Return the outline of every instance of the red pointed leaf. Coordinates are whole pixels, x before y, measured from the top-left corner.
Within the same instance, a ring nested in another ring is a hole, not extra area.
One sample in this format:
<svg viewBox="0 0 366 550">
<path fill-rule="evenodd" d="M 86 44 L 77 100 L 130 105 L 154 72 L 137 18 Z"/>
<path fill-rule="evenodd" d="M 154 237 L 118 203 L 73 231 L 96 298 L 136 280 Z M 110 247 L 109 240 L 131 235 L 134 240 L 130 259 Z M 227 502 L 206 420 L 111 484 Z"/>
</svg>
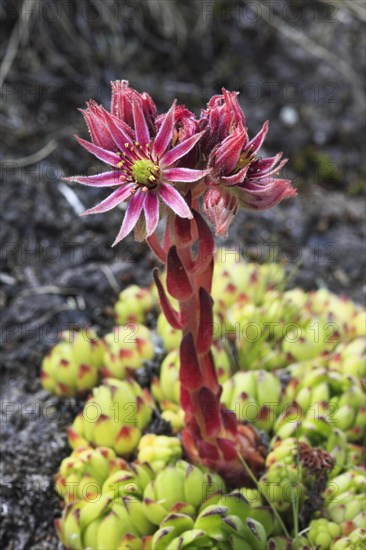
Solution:
<svg viewBox="0 0 366 550">
<path fill-rule="evenodd" d="M 178 255 L 176 246 L 173 246 L 169 249 L 167 261 L 167 288 L 170 295 L 180 301 L 186 301 L 192 296 L 193 290 L 190 281 L 183 265 Z"/>
<path fill-rule="evenodd" d="M 208 437 L 212 437 L 216 435 L 220 432 L 221 427 L 221 423 L 220 406 L 219 399 L 214 395 L 212 391 L 205 387 L 200 390 L 199 396 L 199 400 L 201 409 L 201 413 L 205 424 L 205 429 Z"/>
<path fill-rule="evenodd" d="M 235 460 L 237 457 L 237 451 L 234 442 L 224 438 L 218 438 L 217 441 L 219 447 L 223 453 L 225 460 L 230 461 Z"/>
<path fill-rule="evenodd" d="M 203 357 L 203 374 L 205 381 L 205 385 L 213 391 L 215 395 L 220 396 L 222 392 L 222 389 L 218 382 L 217 373 L 215 367 L 213 356 L 211 350 Z"/>
<path fill-rule="evenodd" d="M 153 271 L 153 276 L 158 292 L 161 306 L 167 320 L 172 327 L 178 330 L 182 330 L 182 325 L 179 318 L 179 313 L 174 309 L 170 303 L 164 288 L 160 280 L 159 276 L 159 272 L 156 267 Z"/>
<path fill-rule="evenodd" d="M 234 435 L 237 433 L 237 428 L 238 426 L 236 416 L 234 412 L 225 408 L 223 408 L 221 412 L 221 414 L 224 424 L 225 429 L 229 431 Z"/>
<path fill-rule="evenodd" d="M 191 391 L 195 391 L 201 387 L 203 382 L 198 358 L 196 352 L 193 337 L 191 333 L 184 335 L 180 347 L 180 371 L 179 373 L 181 385 Z"/>
<path fill-rule="evenodd" d="M 201 440 L 196 443 L 199 453 L 200 457 L 204 459 L 208 459 L 214 461 L 216 461 L 220 459 L 220 454 L 218 450 L 215 446 L 208 442 L 203 440 Z"/>
<path fill-rule="evenodd" d="M 199 248 L 198 250 L 195 268 L 193 269 L 197 270 L 208 264 L 212 259 L 215 245 L 213 235 L 210 229 L 207 224 L 198 212 L 194 210 L 194 217 L 197 225 L 198 233 Z"/>
<path fill-rule="evenodd" d="M 153 252 L 160 261 L 165 264 L 166 262 L 166 253 L 162 246 L 160 244 L 157 238 L 155 233 L 154 233 L 150 236 L 146 238 L 147 242 L 152 250 Z"/>
<path fill-rule="evenodd" d="M 199 291 L 200 307 L 200 321 L 197 340 L 197 353 L 207 353 L 210 349 L 212 345 L 213 337 L 213 313 L 212 308 L 213 304 L 211 296 L 208 293 L 202 286 Z"/>
<path fill-rule="evenodd" d="M 176 216 L 174 222 L 175 239 L 179 244 L 179 246 L 183 246 L 191 244 L 192 240 L 191 222 L 189 219 Z"/>
<path fill-rule="evenodd" d="M 181 386 L 180 391 L 180 402 L 181 406 L 185 412 L 185 413 L 194 414 L 194 408 L 190 392 L 185 389 L 185 388 Z"/>
</svg>

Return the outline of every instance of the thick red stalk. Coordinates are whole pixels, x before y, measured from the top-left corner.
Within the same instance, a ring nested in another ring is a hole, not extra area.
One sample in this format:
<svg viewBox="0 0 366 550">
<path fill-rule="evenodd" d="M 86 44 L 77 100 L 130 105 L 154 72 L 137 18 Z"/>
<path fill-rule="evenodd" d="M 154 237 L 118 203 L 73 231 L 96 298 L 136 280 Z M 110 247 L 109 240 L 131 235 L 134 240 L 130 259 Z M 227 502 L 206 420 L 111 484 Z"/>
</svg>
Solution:
<svg viewBox="0 0 366 550">
<path fill-rule="evenodd" d="M 257 433 L 252 427 L 238 422 L 234 413 L 225 409 L 220 400 L 222 389 L 218 381 L 211 349 L 213 341 L 213 302 L 211 296 L 211 289 L 214 261 L 214 242 L 212 233 L 206 223 L 197 211 L 193 210 L 194 218 L 190 220 L 169 216 L 163 245 L 164 255 L 159 249 L 159 260 L 166 257 L 167 281 L 168 293 L 179 302 L 179 313 L 173 309 L 156 272 L 154 276 L 157 283 L 161 304 L 168 321 L 176 328 L 181 328 L 183 336 L 180 349 L 181 404 L 185 412 L 186 427 L 183 432 L 183 441 L 187 454 L 193 462 L 200 462 L 217 471 L 230 483 L 234 485 L 250 484 L 250 480 L 240 460 L 239 455 L 243 456 L 255 474 L 259 474 L 264 464 L 262 443 Z M 151 243 L 152 248 L 155 252 L 156 243 Z"/>
</svg>

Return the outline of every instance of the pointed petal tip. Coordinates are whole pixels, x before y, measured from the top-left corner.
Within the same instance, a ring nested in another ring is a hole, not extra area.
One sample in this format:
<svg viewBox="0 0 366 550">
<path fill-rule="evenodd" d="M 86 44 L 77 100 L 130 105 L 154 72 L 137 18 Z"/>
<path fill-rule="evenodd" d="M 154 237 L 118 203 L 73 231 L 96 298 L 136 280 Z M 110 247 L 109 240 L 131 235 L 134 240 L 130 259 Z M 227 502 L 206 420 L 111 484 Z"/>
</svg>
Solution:
<svg viewBox="0 0 366 550">
<path fill-rule="evenodd" d="M 111 248 L 114 248 L 122 239 L 123 238 L 119 238 L 117 237 L 114 241 L 111 246 Z"/>
</svg>

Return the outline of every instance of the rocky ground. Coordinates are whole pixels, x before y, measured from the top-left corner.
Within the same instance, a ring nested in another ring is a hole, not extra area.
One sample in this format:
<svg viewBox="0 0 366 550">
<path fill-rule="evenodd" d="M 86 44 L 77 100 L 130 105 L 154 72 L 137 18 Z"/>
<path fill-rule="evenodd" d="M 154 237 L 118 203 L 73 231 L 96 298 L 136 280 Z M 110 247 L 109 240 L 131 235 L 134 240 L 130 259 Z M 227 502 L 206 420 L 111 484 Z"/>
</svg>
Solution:
<svg viewBox="0 0 366 550">
<path fill-rule="evenodd" d="M 144 244 L 134 244 L 131 239 L 114 251 L 109 246 L 120 223 L 121 213 L 79 219 L 79 211 L 97 202 L 101 192 L 88 189 L 71 188 L 60 182 L 61 174 L 83 173 L 90 168 L 90 159 L 75 144 L 70 135 L 76 130 L 84 133 L 76 108 L 92 95 L 108 104 L 108 82 L 115 78 L 129 78 L 133 84 L 152 93 L 163 111 L 174 95 L 194 109 L 222 85 L 240 90 L 251 132 L 257 131 L 262 120 L 272 119 L 266 153 L 282 150 L 291 158 L 288 175 L 294 178 L 300 193 L 297 198 L 263 214 L 241 213 L 225 246 L 227 253 L 234 250 L 250 260 L 278 259 L 287 263 L 292 283 L 308 289 L 324 285 L 364 303 L 364 203 L 362 195 L 363 161 L 361 76 L 365 63 L 362 1 L 341 9 L 330 2 L 296 3 L 278 1 L 276 9 L 264 2 L 260 13 L 248 11 L 251 3 L 205 3 L 186 2 L 178 11 L 174 2 L 130 4 L 130 13 L 119 13 L 114 3 L 85 2 L 70 5 L 70 13 L 53 18 L 36 1 L 29 19 L 16 3 L 7 3 L 7 20 L 3 9 L 1 26 L 7 38 L 18 24 L 19 46 L 7 71 L 1 115 L 3 128 L 2 243 L 1 291 L 3 352 L 2 359 L 2 400 L 1 547 L 8 549 L 56 549 L 57 543 L 52 519 L 59 514 L 59 503 L 51 484 L 61 459 L 69 453 L 64 430 L 83 403 L 54 397 L 40 388 L 39 367 L 44 352 L 54 343 L 60 330 L 88 325 L 98 326 L 101 334 L 114 324 L 109 311 L 120 289 L 130 283 L 149 284 L 154 259 Z M 9 42 L 1 44 L 3 55 Z"/>
</svg>

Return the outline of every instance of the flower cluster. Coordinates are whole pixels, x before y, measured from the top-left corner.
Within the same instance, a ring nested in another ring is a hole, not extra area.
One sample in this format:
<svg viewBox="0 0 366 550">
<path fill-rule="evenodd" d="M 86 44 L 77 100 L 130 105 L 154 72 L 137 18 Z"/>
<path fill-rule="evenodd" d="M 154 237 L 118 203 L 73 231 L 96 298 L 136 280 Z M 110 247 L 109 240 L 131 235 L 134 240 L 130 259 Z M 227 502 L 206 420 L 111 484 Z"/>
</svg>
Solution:
<svg viewBox="0 0 366 550">
<path fill-rule="evenodd" d="M 141 240 L 154 234 L 160 218 L 172 212 L 179 217 L 192 219 L 191 205 L 197 209 L 200 198 L 203 197 L 203 212 L 213 225 L 217 235 L 225 235 L 238 209 L 245 208 L 257 210 L 271 208 L 284 198 L 297 194 L 289 181 L 275 177 L 287 161 L 281 159 L 281 153 L 266 159 L 257 156 L 268 131 L 268 122 L 253 139 L 249 140 L 244 114 L 238 101 L 237 93 L 224 90 L 222 94 L 212 97 L 199 119 L 184 106 L 174 103 L 166 114 L 158 115 L 156 105 L 150 96 L 130 88 L 127 81 L 112 82 L 112 99 L 110 112 L 93 101 L 88 102 L 86 109 L 82 111 L 91 136 L 91 143 L 77 136 L 77 140 L 85 149 L 110 166 L 110 171 L 90 176 L 76 176 L 66 179 L 90 186 L 114 189 L 104 201 L 84 213 L 93 214 L 107 212 L 123 202 L 127 203 L 127 209 L 119 232 L 114 242 L 116 244 L 135 228 L 135 239 Z"/>
</svg>

